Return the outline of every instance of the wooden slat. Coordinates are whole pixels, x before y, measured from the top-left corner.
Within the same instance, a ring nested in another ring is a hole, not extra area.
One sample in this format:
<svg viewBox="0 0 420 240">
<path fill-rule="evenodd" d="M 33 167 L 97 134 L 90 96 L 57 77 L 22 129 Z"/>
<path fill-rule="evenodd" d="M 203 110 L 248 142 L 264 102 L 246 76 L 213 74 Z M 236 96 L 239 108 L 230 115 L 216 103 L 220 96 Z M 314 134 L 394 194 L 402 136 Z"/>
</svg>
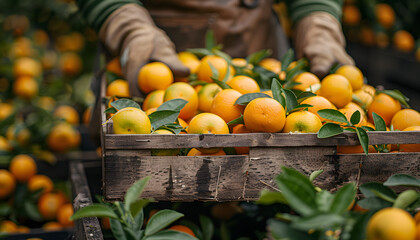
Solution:
<svg viewBox="0 0 420 240">
<path fill-rule="evenodd" d="M 106 149 L 163 149 L 200 147 L 204 148 L 215 147 L 233 147 L 238 146 L 261 147 L 291 147 L 322 146 L 355 145 L 359 144 L 356 133 L 345 133 L 334 137 L 322 139 L 317 138 L 317 134 L 313 133 L 298 134 L 276 133 L 250 133 L 248 134 L 221 134 L 217 135 L 211 134 L 202 134 L 158 135 L 149 134 L 145 135 L 136 134 L 132 135 L 107 134 L 105 138 Z M 394 132 L 369 132 L 370 144 L 399 144 L 420 143 L 420 131 L 405 132 L 399 131 Z"/>
</svg>

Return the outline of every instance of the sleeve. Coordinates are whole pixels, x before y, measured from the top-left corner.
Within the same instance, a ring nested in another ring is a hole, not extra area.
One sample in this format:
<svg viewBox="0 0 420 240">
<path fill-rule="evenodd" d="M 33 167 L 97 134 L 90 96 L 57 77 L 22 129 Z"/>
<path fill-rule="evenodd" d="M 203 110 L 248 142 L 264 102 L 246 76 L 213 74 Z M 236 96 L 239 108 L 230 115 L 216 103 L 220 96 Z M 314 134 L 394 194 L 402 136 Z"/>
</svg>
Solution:
<svg viewBox="0 0 420 240">
<path fill-rule="evenodd" d="M 138 4 L 142 6 L 141 2 L 138 0 L 76 0 L 80 12 L 89 25 L 93 28 L 98 32 L 105 21 L 110 14 L 123 5 L 133 3 Z"/>
<path fill-rule="evenodd" d="M 342 9 L 343 0 L 285 0 L 288 7 L 290 16 L 293 24 L 297 22 L 301 19 L 314 12 L 320 11 L 329 13 L 333 16 L 339 21 L 341 21 Z"/>
</svg>

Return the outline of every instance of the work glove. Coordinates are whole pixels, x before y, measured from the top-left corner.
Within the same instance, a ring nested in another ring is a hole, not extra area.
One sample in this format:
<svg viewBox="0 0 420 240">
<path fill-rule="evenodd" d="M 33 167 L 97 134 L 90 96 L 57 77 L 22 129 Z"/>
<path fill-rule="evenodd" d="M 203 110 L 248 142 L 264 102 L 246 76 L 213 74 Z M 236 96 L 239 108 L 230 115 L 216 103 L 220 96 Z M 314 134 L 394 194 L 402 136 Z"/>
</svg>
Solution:
<svg viewBox="0 0 420 240">
<path fill-rule="evenodd" d="M 327 74 L 334 63 L 354 65 L 354 60 L 345 52 L 345 39 L 343 35 L 340 23 L 331 15 L 325 12 L 314 12 L 298 22 L 296 26 L 294 39 L 296 48 L 297 58 L 307 57 L 309 59 L 311 72 L 322 78 Z"/>
<path fill-rule="evenodd" d="M 130 93 L 133 96 L 142 96 L 137 83 L 138 73 L 141 67 L 151 61 L 157 61 L 165 63 L 172 71 L 175 77 L 185 77 L 189 75 L 189 69 L 180 62 L 176 54 L 174 45 L 167 35 L 155 25 L 152 19 L 146 9 L 136 4 L 126 4 L 113 12 L 106 20 L 102 26 L 99 33 L 99 37 L 113 56 L 121 56 L 121 64 L 123 75 L 129 81 Z"/>
</svg>

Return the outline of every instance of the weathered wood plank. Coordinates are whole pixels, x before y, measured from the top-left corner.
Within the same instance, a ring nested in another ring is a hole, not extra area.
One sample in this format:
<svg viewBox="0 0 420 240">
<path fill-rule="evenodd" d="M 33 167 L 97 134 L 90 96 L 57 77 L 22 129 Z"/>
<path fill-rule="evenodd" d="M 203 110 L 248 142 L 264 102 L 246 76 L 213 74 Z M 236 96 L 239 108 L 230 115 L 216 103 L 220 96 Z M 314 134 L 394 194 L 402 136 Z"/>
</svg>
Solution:
<svg viewBox="0 0 420 240">
<path fill-rule="evenodd" d="M 184 201 L 202 200 L 207 201 L 237 200 L 242 198 L 246 179 L 246 172 L 248 168 L 248 156 L 199 156 L 195 157 L 179 156 L 170 157 L 160 156 L 141 156 L 137 154 L 127 154 L 121 151 L 107 151 L 105 159 L 105 171 L 107 174 L 105 185 L 106 186 L 105 197 L 108 200 L 121 200 L 129 186 L 137 180 L 146 176 L 151 176 L 151 179 L 142 196 L 146 198 L 151 197 L 157 200 Z"/>
<path fill-rule="evenodd" d="M 105 138 L 106 149 L 161 149 L 184 148 L 200 147 L 204 148 L 217 147 L 234 147 L 238 146 L 261 147 L 292 147 L 323 146 L 352 145 L 359 145 L 356 133 L 345 133 L 331 138 L 321 139 L 317 138 L 317 134 L 313 133 L 296 134 L 282 133 L 249 133 L 247 134 L 202 134 L 158 135 L 149 134 L 145 135 L 138 134 L 134 135 L 129 135 L 107 134 Z M 420 143 L 420 131 L 404 132 L 400 131 L 390 132 L 381 132 L 369 132 L 370 144 L 399 144 Z"/>
</svg>

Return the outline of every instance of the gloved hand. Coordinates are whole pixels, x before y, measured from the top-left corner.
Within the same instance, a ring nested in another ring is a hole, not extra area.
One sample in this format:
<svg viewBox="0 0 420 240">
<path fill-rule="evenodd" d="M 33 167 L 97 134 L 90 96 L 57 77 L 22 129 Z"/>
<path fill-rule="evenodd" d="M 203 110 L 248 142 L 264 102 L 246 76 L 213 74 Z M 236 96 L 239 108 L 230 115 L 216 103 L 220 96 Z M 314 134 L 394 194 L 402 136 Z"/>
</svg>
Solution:
<svg viewBox="0 0 420 240">
<path fill-rule="evenodd" d="M 138 71 L 144 65 L 151 61 L 157 61 L 165 63 L 172 71 L 175 77 L 185 77 L 189 75 L 189 69 L 180 62 L 176 54 L 174 45 L 167 35 L 155 25 L 146 9 L 136 4 L 126 4 L 113 12 L 107 19 L 100 29 L 99 36 L 100 40 L 104 42 L 108 50 L 115 56 L 121 56 L 121 63 L 123 75 L 129 81 L 130 93 L 133 96 L 140 96 L 141 93 L 137 84 Z"/>
<path fill-rule="evenodd" d="M 340 23 L 331 15 L 325 12 L 314 12 L 301 20 L 297 23 L 295 31 L 295 43 L 297 54 L 297 58 L 306 57 L 309 59 L 311 72 L 322 78 L 327 74 L 334 63 L 337 63 L 354 65 L 354 60 L 345 52 L 345 42 Z"/>
</svg>

